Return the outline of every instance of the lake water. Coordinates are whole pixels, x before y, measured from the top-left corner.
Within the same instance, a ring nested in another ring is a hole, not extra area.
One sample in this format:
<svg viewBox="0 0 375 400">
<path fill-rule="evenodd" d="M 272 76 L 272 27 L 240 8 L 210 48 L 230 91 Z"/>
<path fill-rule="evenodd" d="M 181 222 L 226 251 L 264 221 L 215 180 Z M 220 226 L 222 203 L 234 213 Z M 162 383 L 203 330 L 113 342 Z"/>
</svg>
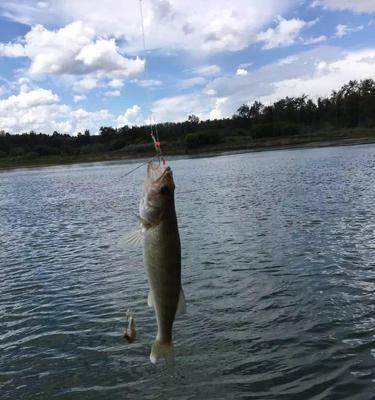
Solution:
<svg viewBox="0 0 375 400">
<path fill-rule="evenodd" d="M 0 178 L 0 399 L 358 399 L 375 399 L 375 145 L 302 150 L 278 151 L 204 158 L 171 160 L 176 183 L 176 204 L 183 250 L 183 282 L 189 312 L 175 322 L 176 374 L 172 377 L 167 374 L 162 364 L 155 367 L 149 361 L 150 346 L 157 331 L 153 310 L 147 307 L 147 286 L 140 249 L 125 245 L 123 237 L 137 226 L 135 215 L 145 168 L 125 176 L 137 164 L 120 162 L 88 164 L 2 172 Z M 122 337 L 126 308 L 131 308 L 137 323 L 138 340 L 130 346 Z"/>
</svg>

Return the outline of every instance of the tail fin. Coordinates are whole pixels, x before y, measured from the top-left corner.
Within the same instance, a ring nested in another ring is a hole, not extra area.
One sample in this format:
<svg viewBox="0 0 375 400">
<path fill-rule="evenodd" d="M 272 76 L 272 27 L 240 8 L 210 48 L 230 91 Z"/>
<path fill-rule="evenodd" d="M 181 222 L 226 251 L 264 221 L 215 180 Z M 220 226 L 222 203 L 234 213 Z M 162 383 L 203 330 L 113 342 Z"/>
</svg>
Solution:
<svg viewBox="0 0 375 400">
<path fill-rule="evenodd" d="M 150 359 L 153 364 L 156 364 L 157 360 L 161 359 L 159 358 L 164 358 L 168 367 L 173 367 L 174 363 L 174 354 L 173 343 L 161 343 L 157 340 L 156 339 L 152 346 L 150 355 Z"/>
</svg>

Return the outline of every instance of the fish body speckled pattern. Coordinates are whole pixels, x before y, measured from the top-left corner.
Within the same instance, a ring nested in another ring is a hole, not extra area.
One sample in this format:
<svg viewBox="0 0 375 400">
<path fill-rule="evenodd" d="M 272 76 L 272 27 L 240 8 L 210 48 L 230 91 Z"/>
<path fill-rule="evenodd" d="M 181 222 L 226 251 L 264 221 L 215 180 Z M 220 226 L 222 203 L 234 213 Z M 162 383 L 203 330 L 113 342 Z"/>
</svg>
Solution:
<svg viewBox="0 0 375 400">
<path fill-rule="evenodd" d="M 148 297 L 148 305 L 154 307 L 158 328 L 156 338 L 152 346 L 150 357 L 151 362 L 156 363 L 158 359 L 165 358 L 168 364 L 174 361 L 172 330 L 174 320 L 177 315 L 185 312 L 185 300 L 181 282 L 181 247 L 174 198 L 175 186 L 172 171 L 170 167 L 163 169 L 158 165 L 150 162 L 147 168 L 147 173 L 144 183 L 142 196 L 139 208 L 142 231 L 144 264 L 148 279 L 150 290 Z"/>
</svg>

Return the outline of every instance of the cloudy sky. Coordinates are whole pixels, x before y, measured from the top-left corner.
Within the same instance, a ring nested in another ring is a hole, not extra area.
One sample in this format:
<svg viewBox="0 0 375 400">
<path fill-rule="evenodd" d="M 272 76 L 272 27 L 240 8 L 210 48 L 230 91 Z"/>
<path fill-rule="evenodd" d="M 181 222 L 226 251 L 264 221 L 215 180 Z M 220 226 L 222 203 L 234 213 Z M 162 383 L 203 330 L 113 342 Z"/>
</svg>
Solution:
<svg viewBox="0 0 375 400">
<path fill-rule="evenodd" d="M 120 126 L 141 124 L 152 119 L 156 122 L 186 120 L 189 114 L 195 114 L 204 119 L 231 116 L 241 104 L 259 100 L 267 104 L 285 96 L 308 94 L 314 99 L 321 95 L 326 95 L 351 79 L 375 78 L 375 0 L 204 0 L 142 0 L 146 48 L 143 43 L 139 0 L 17 0 L 0 0 L 0 129 L 13 133 L 35 130 L 50 133 L 54 131 L 73 134 L 88 128 L 93 134 L 102 125 Z"/>
</svg>

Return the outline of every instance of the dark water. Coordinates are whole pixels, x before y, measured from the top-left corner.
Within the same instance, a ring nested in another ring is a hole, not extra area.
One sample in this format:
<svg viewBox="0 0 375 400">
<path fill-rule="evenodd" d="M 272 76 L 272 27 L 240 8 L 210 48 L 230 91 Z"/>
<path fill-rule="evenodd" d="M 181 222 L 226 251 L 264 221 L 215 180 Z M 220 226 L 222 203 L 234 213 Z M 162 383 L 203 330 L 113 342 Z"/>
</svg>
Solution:
<svg viewBox="0 0 375 400">
<path fill-rule="evenodd" d="M 375 399 L 375 145 L 307 150 L 284 151 L 171 161 L 177 186 L 177 208 L 183 247 L 183 278 L 189 313 L 175 323 L 177 370 L 173 378 L 162 367 L 150 364 L 148 356 L 156 330 L 153 312 L 146 304 L 147 288 L 139 249 L 126 246 L 121 238 L 137 225 L 134 216 L 144 170 L 139 170 L 128 178 L 123 175 L 137 164 L 116 163 L 69 166 L 0 173 L 0 399 Z M 127 307 L 133 308 L 138 328 L 138 341 L 131 346 L 121 338 Z"/>
</svg>

